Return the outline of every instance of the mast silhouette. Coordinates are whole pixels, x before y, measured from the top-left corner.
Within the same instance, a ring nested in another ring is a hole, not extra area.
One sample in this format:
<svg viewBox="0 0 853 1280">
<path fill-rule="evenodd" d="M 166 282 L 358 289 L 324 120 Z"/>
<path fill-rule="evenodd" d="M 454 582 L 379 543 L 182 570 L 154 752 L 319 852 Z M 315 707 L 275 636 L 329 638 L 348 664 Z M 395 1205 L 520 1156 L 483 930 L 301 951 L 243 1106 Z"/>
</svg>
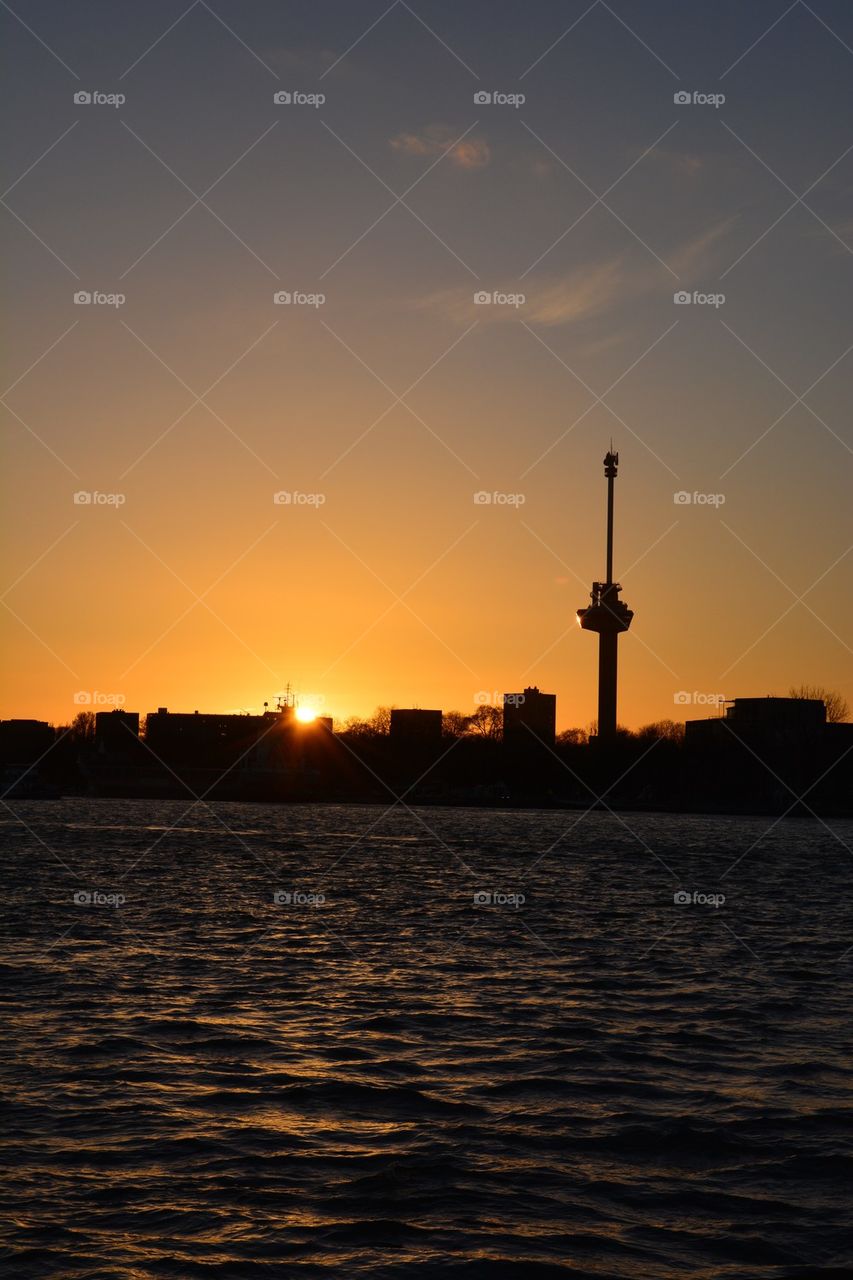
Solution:
<svg viewBox="0 0 853 1280">
<path fill-rule="evenodd" d="M 604 472 L 608 485 L 607 512 L 606 582 L 593 582 L 590 606 L 576 611 L 581 628 L 599 633 L 598 739 L 602 742 L 611 742 L 616 738 L 617 709 L 618 636 L 629 629 L 634 614 L 619 597 L 621 586 L 613 580 L 614 488 L 619 459 L 618 453 L 614 453 L 611 449 L 604 458 Z"/>
</svg>

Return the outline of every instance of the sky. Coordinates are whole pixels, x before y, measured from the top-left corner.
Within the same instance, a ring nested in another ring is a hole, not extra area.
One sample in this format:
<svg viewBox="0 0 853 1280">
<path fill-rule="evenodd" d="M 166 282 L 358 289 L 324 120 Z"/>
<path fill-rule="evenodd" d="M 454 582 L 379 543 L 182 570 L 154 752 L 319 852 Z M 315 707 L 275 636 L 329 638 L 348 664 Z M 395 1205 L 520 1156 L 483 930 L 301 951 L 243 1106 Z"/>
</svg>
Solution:
<svg viewBox="0 0 853 1280">
<path fill-rule="evenodd" d="M 781 694 L 802 681 L 840 690 L 853 704 L 853 523 L 851 519 L 853 344 L 853 8 L 843 0 L 729 2 L 389 0 L 195 0 L 20 0 L 0 8 L 6 54 L 3 224 L 6 256 L 2 715 L 67 723 L 80 709 L 258 710 L 290 684 L 305 701 L 340 719 L 387 704 L 463 710 L 531 684 L 558 695 L 558 728 L 589 724 L 596 712 L 597 642 L 575 622 L 604 566 L 604 452 L 618 449 L 615 570 L 635 620 L 620 644 L 620 723 L 714 715 L 716 698 Z"/>
</svg>

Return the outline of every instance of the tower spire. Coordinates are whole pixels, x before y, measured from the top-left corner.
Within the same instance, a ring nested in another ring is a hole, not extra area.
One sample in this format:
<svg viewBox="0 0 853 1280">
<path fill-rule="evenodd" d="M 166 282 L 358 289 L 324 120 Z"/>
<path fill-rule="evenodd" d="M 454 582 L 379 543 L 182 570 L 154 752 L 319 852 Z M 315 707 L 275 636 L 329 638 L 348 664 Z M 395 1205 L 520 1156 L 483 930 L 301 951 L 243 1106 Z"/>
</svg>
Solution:
<svg viewBox="0 0 853 1280">
<path fill-rule="evenodd" d="M 617 644 L 619 634 L 629 628 L 634 614 L 619 597 L 621 586 L 613 578 L 614 487 L 618 469 L 619 453 L 614 451 L 611 439 L 610 449 L 604 459 L 604 473 L 608 484 L 607 501 L 606 575 L 606 582 L 593 582 L 590 606 L 576 611 L 581 628 L 599 633 L 598 737 L 602 741 L 611 741 L 615 738 L 617 722 Z"/>
</svg>

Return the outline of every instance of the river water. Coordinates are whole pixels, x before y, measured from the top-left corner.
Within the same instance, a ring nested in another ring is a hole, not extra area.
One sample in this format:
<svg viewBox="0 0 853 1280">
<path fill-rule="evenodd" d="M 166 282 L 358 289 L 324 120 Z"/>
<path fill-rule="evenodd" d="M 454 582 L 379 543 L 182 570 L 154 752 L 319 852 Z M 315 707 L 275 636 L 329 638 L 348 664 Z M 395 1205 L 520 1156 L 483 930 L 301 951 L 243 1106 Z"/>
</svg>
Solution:
<svg viewBox="0 0 853 1280">
<path fill-rule="evenodd" d="M 31 1277 L 235 1277 L 581 1277 L 663 1280 L 849 1275 L 853 1259 L 845 1184 L 853 1173 L 849 1057 L 853 823 L 668 815 L 353 806 L 189 804 L 75 799 L 14 803 L 2 819 L 6 1028 L 3 1044 L 8 1175 L 2 1196 L 7 1274 Z"/>
</svg>

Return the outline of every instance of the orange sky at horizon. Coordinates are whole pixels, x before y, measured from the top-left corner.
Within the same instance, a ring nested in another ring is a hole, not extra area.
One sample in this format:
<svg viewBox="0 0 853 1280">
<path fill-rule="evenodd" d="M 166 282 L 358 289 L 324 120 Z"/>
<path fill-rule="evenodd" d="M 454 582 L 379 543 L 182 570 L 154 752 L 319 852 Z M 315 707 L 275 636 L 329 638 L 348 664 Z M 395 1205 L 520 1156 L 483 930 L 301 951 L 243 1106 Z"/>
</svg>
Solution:
<svg viewBox="0 0 853 1280">
<path fill-rule="evenodd" d="M 8 285 L 4 574 L 5 666 L 0 715 L 67 723 L 96 693 L 138 712 L 259 710 L 288 684 L 340 721 L 387 704 L 472 712 L 480 699 L 536 685 L 557 695 L 558 729 L 589 725 L 596 715 L 597 639 L 579 630 L 575 615 L 604 571 L 605 451 L 618 449 L 615 570 L 635 621 L 620 642 L 619 721 L 628 726 L 714 714 L 714 698 L 782 694 L 801 682 L 837 690 L 853 705 L 849 279 L 853 249 L 845 241 L 853 157 L 843 157 L 847 57 L 806 14 L 778 27 L 727 81 L 727 110 L 675 107 L 671 77 L 601 6 L 524 78 L 524 109 L 475 104 L 478 80 L 400 9 L 337 65 L 317 6 L 298 6 L 299 44 L 273 11 L 240 14 L 241 37 L 268 63 L 267 70 L 199 7 L 126 74 L 121 108 L 76 107 L 72 79 L 23 31 L 9 91 L 29 108 L 9 145 Z M 464 12 L 447 6 L 448 39 L 508 90 L 551 40 L 549 22 L 523 27 L 496 11 L 488 58 Z M 158 35 L 142 10 L 106 46 L 122 69 Z M 664 26 L 671 61 L 694 46 L 689 14 L 676 12 Z M 325 90 L 322 108 L 276 106 L 272 92 L 286 85 Z M 766 165 L 798 191 L 829 174 L 796 209 Z M 122 295 L 121 304 L 74 302 L 79 291 Z M 713 40 L 748 44 L 726 18 Z M 341 8 L 335 35 L 343 53 L 352 12 Z M 277 492 L 320 498 L 275 503 Z M 119 497 L 75 503 L 75 493 Z"/>
</svg>

